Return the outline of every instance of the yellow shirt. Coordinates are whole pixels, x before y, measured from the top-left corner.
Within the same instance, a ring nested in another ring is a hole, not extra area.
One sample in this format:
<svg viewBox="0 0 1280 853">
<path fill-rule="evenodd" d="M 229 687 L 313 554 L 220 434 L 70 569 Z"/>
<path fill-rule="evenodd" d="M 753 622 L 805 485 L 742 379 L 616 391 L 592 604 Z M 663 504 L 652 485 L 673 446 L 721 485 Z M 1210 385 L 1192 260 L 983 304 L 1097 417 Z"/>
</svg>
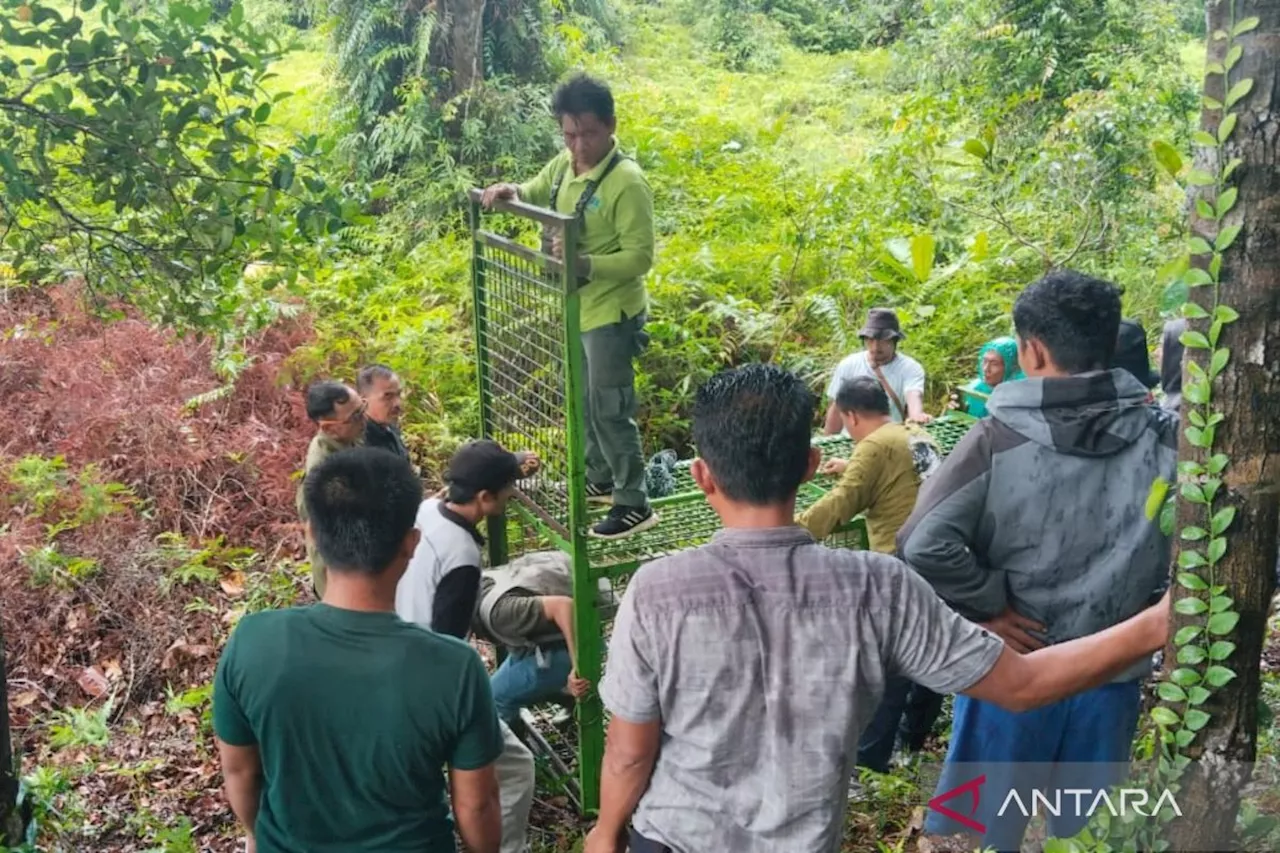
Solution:
<svg viewBox="0 0 1280 853">
<path fill-rule="evenodd" d="M 797 518 L 797 522 L 820 541 L 861 513 L 865 516 L 871 550 L 884 553 L 894 553 L 896 534 L 913 510 L 922 479 L 940 464 L 941 455 L 929 434 L 914 424 L 888 423 L 855 444 L 853 453 L 838 483 L 822 498 Z"/>
</svg>

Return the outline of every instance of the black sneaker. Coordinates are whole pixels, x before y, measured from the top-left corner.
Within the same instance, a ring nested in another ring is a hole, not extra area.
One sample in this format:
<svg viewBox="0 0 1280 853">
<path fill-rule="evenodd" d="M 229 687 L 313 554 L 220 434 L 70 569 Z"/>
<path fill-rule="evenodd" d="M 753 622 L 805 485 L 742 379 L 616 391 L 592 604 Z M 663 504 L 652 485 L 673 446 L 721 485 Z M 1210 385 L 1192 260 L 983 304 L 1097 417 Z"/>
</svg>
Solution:
<svg viewBox="0 0 1280 853">
<path fill-rule="evenodd" d="M 607 539 L 619 539 L 651 528 L 659 522 L 659 516 L 649 507 L 632 507 L 615 505 L 610 510 L 607 516 L 595 525 L 590 532 L 591 536 Z"/>
<path fill-rule="evenodd" d="M 612 500 L 613 485 L 611 483 L 602 485 L 588 482 L 585 489 L 586 498 L 588 502 L 611 504 Z"/>
</svg>

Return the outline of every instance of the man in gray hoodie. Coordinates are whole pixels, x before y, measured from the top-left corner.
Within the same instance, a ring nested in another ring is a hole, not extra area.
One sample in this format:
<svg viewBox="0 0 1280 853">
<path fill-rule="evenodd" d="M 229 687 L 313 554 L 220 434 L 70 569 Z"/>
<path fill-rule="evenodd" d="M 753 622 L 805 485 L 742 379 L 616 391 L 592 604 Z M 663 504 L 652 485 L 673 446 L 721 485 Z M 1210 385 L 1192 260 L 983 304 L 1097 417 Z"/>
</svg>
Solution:
<svg viewBox="0 0 1280 853">
<path fill-rule="evenodd" d="M 1021 365 L 1028 379 L 998 386 L 988 402 L 989 417 L 975 425 L 921 490 L 914 512 L 898 534 L 898 552 L 956 611 L 1002 636 L 1013 649 L 1024 652 L 1078 638 L 1122 622 L 1156 600 L 1167 585 L 1170 543 L 1143 511 L 1153 480 L 1176 477 L 1177 421 L 1174 414 L 1146 404 L 1147 388 L 1125 370 L 1109 369 L 1121 317 L 1120 291 L 1109 283 L 1070 271 L 1057 271 L 1030 285 L 1017 299 L 1013 311 Z M 1017 714 L 980 700 L 957 696 L 949 754 L 938 789 L 943 794 L 984 771 L 999 791 L 1018 787 L 1027 803 L 1034 787 L 1106 789 L 1128 760 L 1139 713 L 1141 680 L 1150 670 L 1148 660 L 1128 669 L 1111 683 L 1039 710 Z M 985 827 L 982 845 L 1018 851 L 1027 821 L 1016 808 L 998 817 L 1001 801 L 980 803 L 973 818 Z M 1050 818 L 1050 835 L 1069 838 L 1087 823 L 1086 814 L 1071 814 L 1069 798 L 1059 818 Z M 933 811 L 925 826 L 929 833 L 954 834 L 962 828 Z M 1093 800 L 1088 796 L 1079 810 L 1086 813 Z"/>
</svg>

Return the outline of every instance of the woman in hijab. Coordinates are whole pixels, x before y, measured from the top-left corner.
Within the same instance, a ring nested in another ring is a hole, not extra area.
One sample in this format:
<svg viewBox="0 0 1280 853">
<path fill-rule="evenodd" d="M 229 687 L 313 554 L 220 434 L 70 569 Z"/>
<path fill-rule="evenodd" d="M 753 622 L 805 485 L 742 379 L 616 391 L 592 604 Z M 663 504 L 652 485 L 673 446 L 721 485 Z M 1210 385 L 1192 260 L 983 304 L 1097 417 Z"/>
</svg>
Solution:
<svg viewBox="0 0 1280 853">
<path fill-rule="evenodd" d="M 965 400 L 960 404 L 953 395 L 953 408 L 960 408 L 978 419 L 987 415 L 986 401 L 996 386 L 1004 382 L 1014 381 L 1025 378 L 1017 361 L 1017 343 L 1013 337 L 1005 336 L 988 341 L 979 351 L 977 373 L 975 379 L 959 389 Z"/>
</svg>

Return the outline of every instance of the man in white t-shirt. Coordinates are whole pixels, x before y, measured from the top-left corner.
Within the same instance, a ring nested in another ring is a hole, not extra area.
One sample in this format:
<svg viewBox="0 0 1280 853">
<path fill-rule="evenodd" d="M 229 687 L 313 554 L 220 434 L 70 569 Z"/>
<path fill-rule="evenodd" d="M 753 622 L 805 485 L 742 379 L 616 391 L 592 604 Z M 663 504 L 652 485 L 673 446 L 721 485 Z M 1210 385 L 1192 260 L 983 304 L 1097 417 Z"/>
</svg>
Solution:
<svg viewBox="0 0 1280 853">
<path fill-rule="evenodd" d="M 535 471 L 540 461 L 531 453 L 511 453 L 493 441 L 483 440 L 467 443 L 454 454 L 444 475 L 448 493 L 441 497 L 433 497 L 421 502 L 415 526 L 420 532 L 420 540 L 396 591 L 396 612 L 403 619 L 438 633 L 466 640 L 481 590 L 482 538 L 478 525 L 487 518 L 502 518 L 519 480 Z M 520 853 L 526 849 L 529 814 L 534 796 L 535 770 L 533 756 L 505 722 L 499 721 L 505 748 L 495 764 L 503 816 L 502 853 Z"/>
<path fill-rule="evenodd" d="M 830 402 L 825 419 L 825 434 L 833 435 L 844 431 L 843 422 L 835 400 L 841 386 L 846 380 L 861 376 L 876 378 L 885 389 L 890 402 L 890 416 L 895 423 L 906 421 L 925 423 L 932 419 L 924 410 L 923 397 L 926 372 L 917 361 L 898 352 L 898 342 L 904 338 L 896 312 L 887 308 L 873 308 L 859 334 L 866 349 L 849 355 L 837 365 L 826 393 Z"/>
</svg>

